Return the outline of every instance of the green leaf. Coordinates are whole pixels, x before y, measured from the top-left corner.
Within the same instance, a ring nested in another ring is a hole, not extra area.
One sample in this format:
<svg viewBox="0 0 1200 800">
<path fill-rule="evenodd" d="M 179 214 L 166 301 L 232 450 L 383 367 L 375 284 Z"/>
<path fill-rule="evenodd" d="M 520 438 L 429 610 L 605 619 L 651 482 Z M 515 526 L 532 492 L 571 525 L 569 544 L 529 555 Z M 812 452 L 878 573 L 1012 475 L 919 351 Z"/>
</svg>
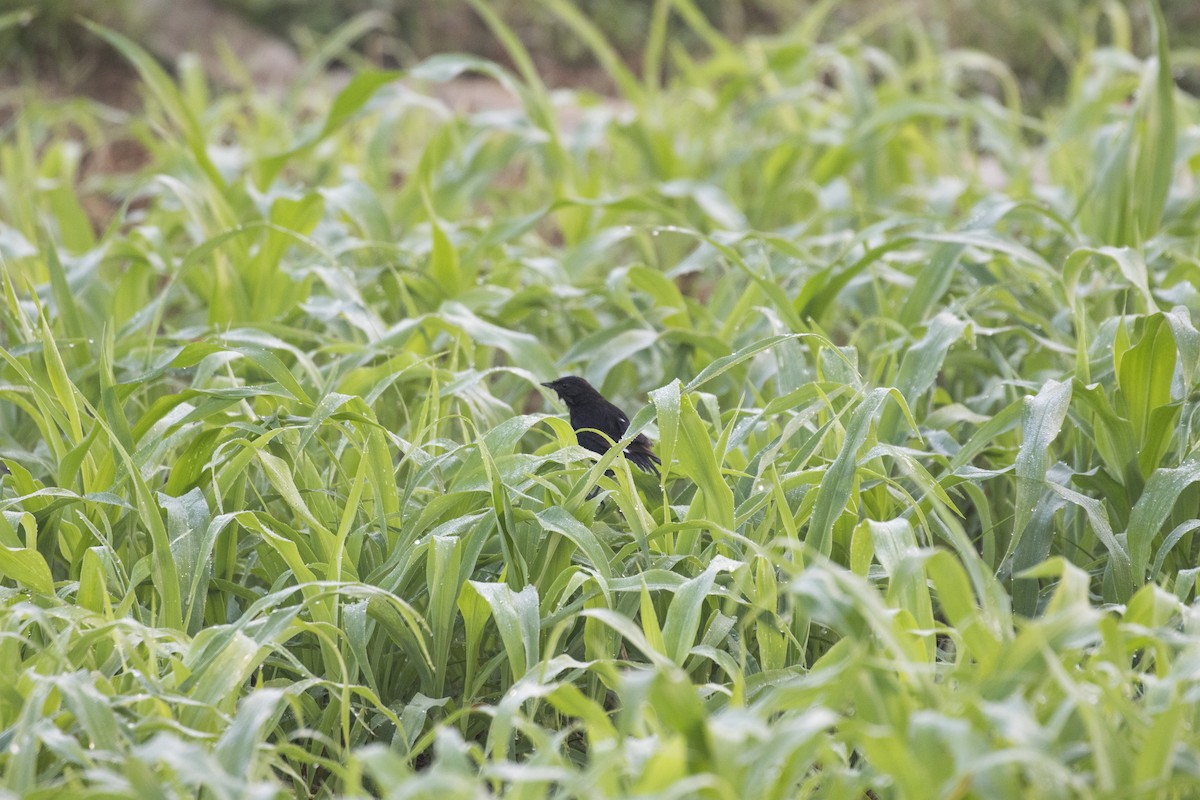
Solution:
<svg viewBox="0 0 1200 800">
<path fill-rule="evenodd" d="M 537 513 L 537 517 L 541 525 L 547 530 L 558 534 L 574 543 L 587 558 L 600 577 L 602 590 L 607 591 L 607 583 L 612 576 L 611 569 L 612 553 L 594 532 L 561 507 L 553 506 Z"/>
<path fill-rule="evenodd" d="M 857 457 L 884 402 L 893 390 L 878 388 L 869 391 L 852 413 L 842 444 L 837 456 L 823 475 L 805 542 L 814 551 L 827 557 L 832 553 L 833 527 L 836 519 L 845 511 L 856 485 Z"/>
<path fill-rule="evenodd" d="M 1137 107 L 1134 119 L 1138 132 L 1135 160 L 1132 166 L 1132 191 L 1130 199 L 1135 211 L 1138 241 L 1151 238 L 1158 232 L 1163 220 L 1163 214 L 1174 179 L 1177 137 L 1175 106 L 1175 79 L 1171 63 L 1167 26 L 1158 3 L 1154 0 L 1148 4 L 1151 12 L 1151 27 L 1155 56 L 1148 61 L 1137 96 Z"/>
<path fill-rule="evenodd" d="M 520 679 L 540 658 L 540 623 L 538 607 L 538 593 L 536 587 L 529 585 L 515 593 L 507 584 L 470 581 L 469 584 L 487 604 L 504 646 L 514 679 Z"/>
<path fill-rule="evenodd" d="M 960 340 L 968 324 L 946 312 L 940 312 L 930 323 L 924 336 L 907 351 L 901 361 L 895 384 L 909 408 L 916 408 L 918 402 L 933 386 L 941 370 L 948 350 Z M 885 408 L 879 424 L 879 440 L 894 442 L 902 418 L 900 407 Z"/>
<path fill-rule="evenodd" d="M 1134 592 L 1134 585 L 1130 557 L 1125 547 L 1114 535 L 1105 507 L 1096 499 L 1085 496 L 1066 487 L 1051 483 L 1047 483 L 1050 489 L 1064 498 L 1083 509 L 1086 514 L 1093 532 L 1105 547 L 1110 557 L 1106 568 L 1112 572 L 1116 588 L 1116 602 L 1127 602 Z"/>
<path fill-rule="evenodd" d="M 677 589 L 668 611 L 661 633 L 664 651 L 675 663 L 681 666 L 694 645 L 705 603 L 714 583 L 717 572 L 722 568 L 729 569 L 724 562 L 719 565 L 714 563 L 699 575 L 689 580 Z"/>
<path fill-rule="evenodd" d="M 733 493 L 722 473 L 717 452 L 718 444 L 697 412 L 689 395 L 681 394 L 677 384 L 649 393 L 660 420 L 660 439 L 664 444 L 660 455 L 665 459 L 675 457 L 682 472 L 690 477 L 697 486 L 697 501 L 694 506 L 703 518 L 728 531 L 734 530 L 734 506 Z"/>
<path fill-rule="evenodd" d="M 1159 468 L 1150 475 L 1143 492 L 1131 511 L 1126 535 L 1134 577 L 1138 580 L 1146 580 L 1151 551 L 1161 528 L 1180 496 L 1187 487 L 1200 480 L 1200 461 L 1192 459 L 1177 468 Z"/>
<path fill-rule="evenodd" d="M 462 271 L 458 252 L 443 228 L 443 224 L 438 218 L 430 200 L 428 187 L 422 187 L 422 197 L 429 220 L 432 239 L 432 246 L 430 260 L 430 274 L 442 290 L 443 296 L 451 298 L 457 297 L 466 286 L 473 284 L 473 280 Z"/>
<path fill-rule="evenodd" d="M 1174 423 L 1179 410 L 1168 407 L 1171 402 L 1171 386 L 1177 359 L 1177 352 L 1173 333 L 1163 314 L 1155 314 L 1144 319 L 1140 337 L 1121 357 L 1117 372 L 1118 384 L 1128 417 L 1138 441 L 1138 464 L 1144 478 L 1157 467 L 1175 432 Z"/>
<path fill-rule="evenodd" d="M 287 163 L 297 157 L 310 151 L 352 119 L 382 87 L 401 78 L 403 73 L 395 71 L 365 71 L 357 72 L 339 93 L 330 107 L 320 128 L 306 136 L 288 150 L 262 159 L 258 163 L 258 184 L 261 189 L 269 186 Z"/>
<path fill-rule="evenodd" d="M 151 55 L 131 40 L 113 30 L 81 17 L 80 22 L 94 33 L 104 39 L 133 64 L 142 79 L 165 109 L 169 117 L 183 132 L 191 155 L 213 185 L 223 189 L 225 182 L 208 155 L 206 135 L 199 122 L 172 79 Z"/>
<path fill-rule="evenodd" d="M 1022 540 L 1034 514 L 1035 507 L 1046 491 L 1046 475 L 1051 463 L 1049 449 L 1060 432 L 1068 410 L 1072 394 L 1071 384 L 1049 379 L 1035 397 L 1025 397 L 1022 418 L 1022 441 L 1015 460 L 1017 483 L 1016 505 L 1012 533 L 1003 561 L 1011 571 L 1011 560 Z"/>
<path fill-rule="evenodd" d="M 227 774 L 244 778 L 252 778 L 251 770 L 256 761 L 259 748 L 265 741 L 272 728 L 277 724 L 286 707 L 283 702 L 284 692 L 278 689 L 258 689 L 245 698 L 239 705 L 230 725 L 224 730 L 214 748 L 213 754 Z"/>
<path fill-rule="evenodd" d="M 28 548 L 16 548 L 0 545 L 0 573 L 40 594 L 54 596 L 54 583 L 50 569 L 44 558 L 37 550 Z"/>
</svg>

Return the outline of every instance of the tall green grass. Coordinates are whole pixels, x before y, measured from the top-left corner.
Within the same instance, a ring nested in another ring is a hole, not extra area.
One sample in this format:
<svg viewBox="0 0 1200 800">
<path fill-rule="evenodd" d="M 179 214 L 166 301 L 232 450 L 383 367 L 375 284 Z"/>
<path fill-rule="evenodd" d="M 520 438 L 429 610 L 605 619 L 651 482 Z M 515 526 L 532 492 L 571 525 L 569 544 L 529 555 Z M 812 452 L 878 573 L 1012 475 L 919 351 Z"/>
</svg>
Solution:
<svg viewBox="0 0 1200 800">
<path fill-rule="evenodd" d="M 975 70 L 1011 87 L 1004 65 L 963 52 L 939 52 L 915 26 L 911 61 L 897 61 L 853 36 L 821 41 L 819 10 L 796 30 L 735 47 L 683 0 L 658 3 L 643 76 L 627 69 L 569 3 L 546 3 L 612 69 L 620 100 L 548 91 L 505 21 L 475 3 L 518 68 L 447 54 L 405 74 L 361 72 L 337 93 L 295 91 L 278 102 L 247 92 L 212 95 L 187 61 L 173 77 L 129 40 L 95 27 L 143 76 L 146 108 L 137 115 L 28 97 L 0 140 L 0 460 L 0 628 L 0 775 L 13 796 L 246 797 L 1191 797 L 1200 783 L 1195 613 L 1200 493 L 1197 436 L 1197 101 L 1174 89 L 1162 23 L 1153 54 L 1090 50 L 1080 59 L 1068 104 L 1034 120 L 1010 90 L 998 99 L 973 92 Z M 660 479 L 634 471 L 614 452 L 594 463 L 537 382 L 580 373 L 624 405 L 664 458 Z M 493 77 L 521 102 L 518 110 L 452 114 L 428 89 L 468 72 Z M 130 139 L 147 152 L 147 166 L 127 175 L 90 172 L 93 154 Z M 701 61 L 666 41 L 664 14 L 682 18 L 710 48 Z M 115 202 L 112 218 L 89 215 L 98 198 Z"/>
</svg>

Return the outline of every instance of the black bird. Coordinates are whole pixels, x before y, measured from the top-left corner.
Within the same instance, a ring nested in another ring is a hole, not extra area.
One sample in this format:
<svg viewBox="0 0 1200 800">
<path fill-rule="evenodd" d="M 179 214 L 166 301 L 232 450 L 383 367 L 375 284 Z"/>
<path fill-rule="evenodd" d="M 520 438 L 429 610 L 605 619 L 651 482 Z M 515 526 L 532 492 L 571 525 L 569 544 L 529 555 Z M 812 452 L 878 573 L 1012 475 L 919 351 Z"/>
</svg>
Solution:
<svg viewBox="0 0 1200 800">
<path fill-rule="evenodd" d="M 615 443 L 625 435 L 630 421 L 623 411 L 607 400 L 583 378 L 575 376 L 567 376 L 541 384 L 555 391 L 568 408 L 570 423 L 575 431 L 579 445 L 603 456 L 612 446 L 597 431 L 604 433 Z M 658 473 L 656 465 L 662 462 L 652 449 L 652 442 L 643 434 L 638 434 L 627 446 L 623 453 L 627 459 L 644 471 Z"/>
</svg>

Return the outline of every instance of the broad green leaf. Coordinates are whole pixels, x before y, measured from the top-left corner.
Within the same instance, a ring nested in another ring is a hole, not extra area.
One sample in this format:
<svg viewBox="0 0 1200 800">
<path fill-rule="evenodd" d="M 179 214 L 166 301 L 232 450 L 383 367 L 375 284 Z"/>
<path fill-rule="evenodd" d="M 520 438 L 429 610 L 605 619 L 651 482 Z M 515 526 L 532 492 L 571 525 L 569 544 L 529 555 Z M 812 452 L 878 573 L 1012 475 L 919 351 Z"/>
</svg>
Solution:
<svg viewBox="0 0 1200 800">
<path fill-rule="evenodd" d="M 671 602 L 661 634 L 665 653 L 677 664 L 681 666 L 694 645 L 705 603 L 712 589 L 717 573 L 738 566 L 727 559 L 720 557 L 699 575 L 687 581 L 677 589 Z"/>
<path fill-rule="evenodd" d="M 507 584 L 470 581 L 470 586 L 484 599 L 491 611 L 493 620 L 500 635 L 514 679 L 521 677 L 537 662 L 540 654 L 540 629 L 538 609 L 538 594 L 535 586 L 527 586 L 519 592 L 514 592 Z"/>
<path fill-rule="evenodd" d="M 872 425 L 891 390 L 879 388 L 869 391 L 852 413 L 838 455 L 822 477 L 805 542 L 816 552 L 828 557 L 832 551 L 834 521 L 846 510 L 857 482 L 856 475 L 858 454 L 868 437 Z"/>
<path fill-rule="evenodd" d="M 1016 505 L 1011 537 L 1004 558 L 1005 563 L 1009 562 L 1023 538 L 1025 531 L 1033 517 L 1035 507 L 1046 491 L 1046 475 L 1051 463 L 1049 449 L 1061 430 L 1071 398 L 1071 384 L 1051 380 L 1046 382 L 1037 395 L 1025 398 L 1022 416 L 1022 441 L 1015 460 L 1017 480 Z"/>
<path fill-rule="evenodd" d="M 17 548 L 0 545 L 0 573 L 40 594 L 54 595 L 54 583 L 50 569 L 44 558 L 37 550 L 26 548 Z"/>
<path fill-rule="evenodd" d="M 1139 581 L 1146 580 L 1152 549 L 1162 526 L 1185 489 L 1200 480 L 1200 461 L 1189 460 L 1177 468 L 1159 468 L 1150 475 L 1143 492 L 1131 511 L 1126 535 L 1134 578 Z"/>
<path fill-rule="evenodd" d="M 660 390 L 652 394 L 658 413 L 677 420 L 677 434 L 673 448 L 664 448 L 664 454 L 676 456 L 679 468 L 697 485 L 698 502 L 693 505 L 708 520 L 727 530 L 734 529 L 734 504 L 732 491 L 722 473 L 713 435 L 698 414 L 689 395 Z M 678 407 L 669 405 L 678 398 Z"/>
<path fill-rule="evenodd" d="M 288 162 L 308 152 L 345 125 L 365 106 L 382 87 L 394 82 L 401 77 L 401 73 L 394 71 L 363 71 L 354 75 L 349 82 L 338 94 L 328 111 L 319 129 L 310 132 L 288 150 L 262 159 L 258 164 L 259 174 L 258 184 L 262 189 L 271 184 Z"/>
</svg>

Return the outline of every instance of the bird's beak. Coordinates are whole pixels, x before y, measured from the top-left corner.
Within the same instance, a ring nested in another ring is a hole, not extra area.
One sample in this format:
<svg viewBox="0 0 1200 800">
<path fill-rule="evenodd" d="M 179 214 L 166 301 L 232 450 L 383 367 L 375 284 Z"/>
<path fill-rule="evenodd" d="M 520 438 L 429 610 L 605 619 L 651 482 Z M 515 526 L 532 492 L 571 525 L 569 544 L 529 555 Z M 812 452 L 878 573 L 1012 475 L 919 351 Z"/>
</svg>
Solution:
<svg viewBox="0 0 1200 800">
<path fill-rule="evenodd" d="M 543 382 L 539 385 L 541 385 L 548 388 L 554 388 L 553 383 L 554 382 Z"/>
</svg>

